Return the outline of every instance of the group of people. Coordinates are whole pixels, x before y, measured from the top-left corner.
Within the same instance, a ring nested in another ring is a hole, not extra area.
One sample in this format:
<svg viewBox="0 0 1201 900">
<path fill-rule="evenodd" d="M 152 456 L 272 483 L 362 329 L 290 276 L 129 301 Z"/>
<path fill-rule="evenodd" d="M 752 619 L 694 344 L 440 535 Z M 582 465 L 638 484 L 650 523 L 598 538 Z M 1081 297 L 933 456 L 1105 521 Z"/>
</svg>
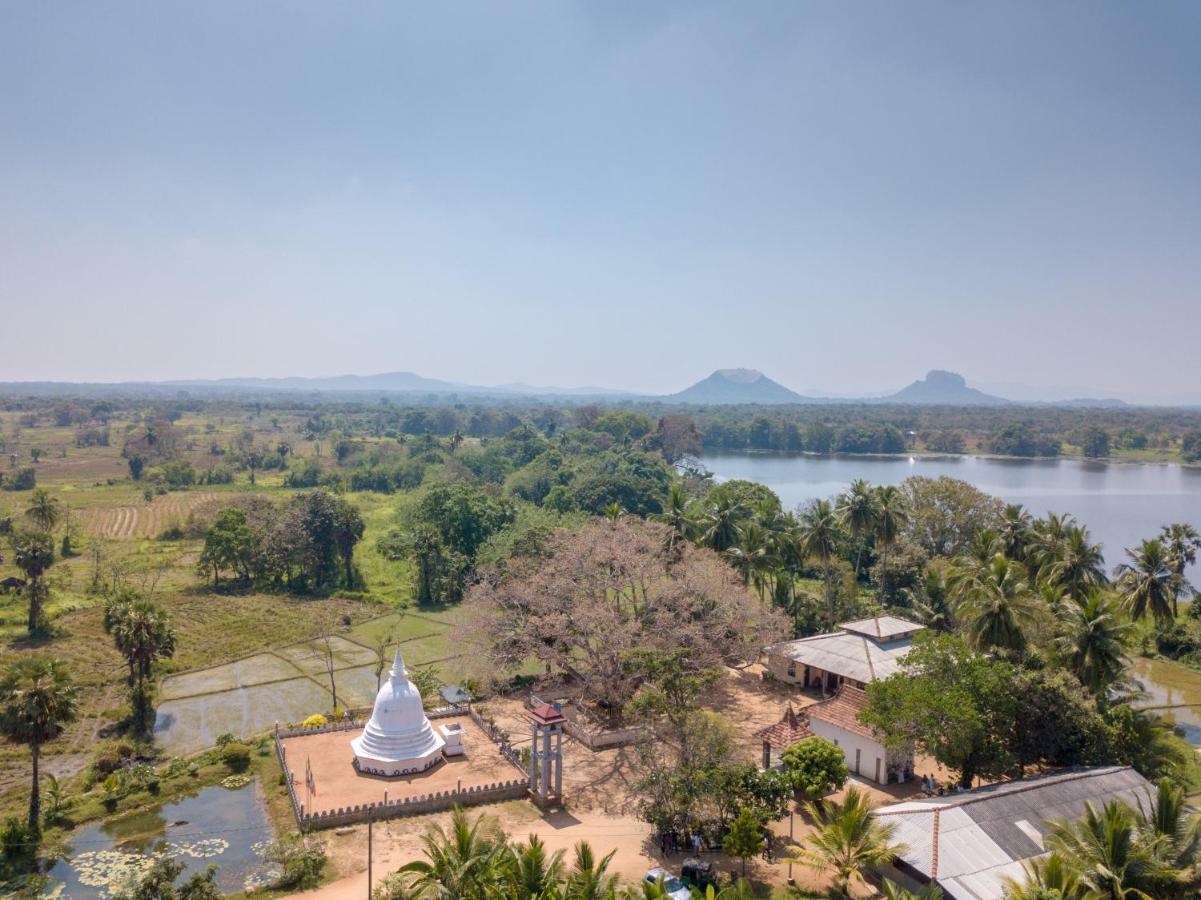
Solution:
<svg viewBox="0 0 1201 900">
<path fill-rule="evenodd" d="M 963 791 L 962 786 L 957 784 L 947 787 L 941 786 L 933 775 L 923 775 L 920 779 L 923 791 L 930 796 L 942 796 L 948 793 L 958 793 Z"/>
<path fill-rule="evenodd" d="M 703 842 L 699 832 L 681 834 L 674 829 L 669 831 L 660 833 L 659 837 L 661 852 L 665 855 L 681 852 L 690 852 L 698 854 L 702 851 Z"/>
</svg>

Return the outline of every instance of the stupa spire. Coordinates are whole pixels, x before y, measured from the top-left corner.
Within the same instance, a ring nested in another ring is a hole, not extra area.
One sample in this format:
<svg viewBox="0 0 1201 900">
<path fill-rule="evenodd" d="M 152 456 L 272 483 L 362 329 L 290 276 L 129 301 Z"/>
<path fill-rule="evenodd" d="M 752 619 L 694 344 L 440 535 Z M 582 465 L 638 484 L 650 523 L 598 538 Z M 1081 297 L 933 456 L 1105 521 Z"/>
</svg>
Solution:
<svg viewBox="0 0 1201 900">
<path fill-rule="evenodd" d="M 403 678 L 407 678 L 407 671 L 403 659 L 400 644 L 398 643 L 395 653 L 393 665 L 389 674 L 392 679 Z"/>
</svg>

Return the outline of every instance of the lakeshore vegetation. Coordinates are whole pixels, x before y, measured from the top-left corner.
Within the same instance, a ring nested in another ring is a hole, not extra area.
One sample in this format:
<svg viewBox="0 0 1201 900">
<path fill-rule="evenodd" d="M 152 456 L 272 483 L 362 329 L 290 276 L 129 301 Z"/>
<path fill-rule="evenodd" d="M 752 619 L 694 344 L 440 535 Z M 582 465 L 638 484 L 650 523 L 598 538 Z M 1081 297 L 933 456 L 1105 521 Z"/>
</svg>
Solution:
<svg viewBox="0 0 1201 900">
<path fill-rule="evenodd" d="M 28 873 L 79 821 L 145 804 L 190 782 L 249 769 L 279 801 L 273 764 L 254 735 L 232 735 L 194 760 L 171 760 L 154 742 L 162 678 L 172 672 L 239 659 L 267 647 L 350 631 L 405 609 L 447 617 L 442 673 L 486 696 L 553 677 L 573 680 L 584 712 L 609 726 L 637 724 L 655 737 L 639 752 L 634 781 L 639 814 L 660 832 L 690 833 L 743 859 L 758 854 L 765 824 L 786 815 L 795 790 L 812 795 L 808 813 L 818 835 L 798 858 L 847 891 L 894 848 L 857 795 L 825 801 L 848 777 L 819 743 L 789 752 L 784 772 L 763 772 L 738 755 L 733 724 L 705 704 L 723 667 L 746 667 L 772 640 L 820 633 L 841 621 L 889 611 L 929 626 L 900 674 L 870 686 L 867 718 L 892 745 L 916 747 L 967 786 L 1053 766 L 1119 763 L 1160 782 L 1164 809 L 1201 784 L 1195 752 L 1161 720 L 1137 707 L 1129 659 L 1149 653 L 1201 665 L 1201 607 L 1187 576 L 1201 539 L 1186 523 L 1172 523 L 1109 561 L 1071 515 L 1034 516 L 953 479 L 912 478 L 897 488 L 857 482 L 842 494 L 790 511 L 762 484 L 718 483 L 690 460 L 706 448 L 860 453 L 928 451 L 1201 460 L 1201 414 L 1187 411 L 866 407 L 674 408 L 476 404 L 114 397 L 102 400 L 5 398 L 1 403 L 0 626 L 6 650 L 0 689 L 0 808 L 9 818 L 2 835 L 8 874 Z M 460 816 L 449 834 L 429 834 L 425 860 L 388 881 L 393 896 L 435 896 L 471 862 L 471 896 L 507 896 L 513 881 L 537 877 L 539 896 L 610 896 L 619 889 L 590 847 L 579 847 L 572 863 L 496 834 L 487 820 Z M 1013 891 L 1058 878 L 1062 897 L 1090 897 L 1087 829 L 1125 830 L 1141 864 L 1119 872 L 1122 889 L 1188 897 L 1198 876 L 1195 846 L 1159 838 L 1136 812 L 1106 809 L 1104 822 L 1057 825 L 1054 857 Z M 288 850 L 294 886 L 321 878 L 322 867 L 304 841 Z M 1198 825 L 1178 811 L 1176 833 Z M 155 871 L 168 884 L 179 872 Z"/>
</svg>

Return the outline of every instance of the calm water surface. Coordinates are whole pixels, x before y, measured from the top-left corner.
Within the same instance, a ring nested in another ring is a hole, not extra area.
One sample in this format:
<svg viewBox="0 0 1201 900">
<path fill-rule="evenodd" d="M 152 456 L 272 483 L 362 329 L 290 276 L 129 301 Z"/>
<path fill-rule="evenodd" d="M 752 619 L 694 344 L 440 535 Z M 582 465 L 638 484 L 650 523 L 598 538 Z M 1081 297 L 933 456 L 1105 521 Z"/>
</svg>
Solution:
<svg viewBox="0 0 1201 900">
<path fill-rule="evenodd" d="M 56 886 L 50 896 L 68 898 L 105 897 L 126 873 L 143 871 L 155 855 L 168 855 L 186 866 L 180 881 L 212 864 L 218 865 L 217 882 L 223 892 L 238 893 L 250 886 L 266 883 L 273 875 L 272 867 L 264 862 L 260 853 L 274 836 L 262 799 L 253 783 L 233 790 L 220 786 L 207 787 L 192 795 L 141 813 L 83 826 L 73 833 L 63 855 L 47 872 Z"/>
<path fill-rule="evenodd" d="M 785 454 L 707 454 L 699 461 L 721 481 L 738 478 L 761 482 L 774 490 L 789 509 L 815 498 L 828 498 L 845 490 L 854 478 L 863 478 L 874 484 L 898 484 L 912 475 L 937 477 L 945 475 L 964 480 L 1004 500 L 1024 504 L 1032 514 L 1071 513 L 1089 527 L 1094 540 L 1101 542 L 1110 568 L 1125 559 L 1124 548 L 1133 546 L 1142 538 L 1154 536 L 1163 524 L 1186 521 L 1201 529 L 1201 469 L 1169 465 L 1096 463 L 1070 460 L 1031 461 L 952 457 L 924 458 L 836 456 L 826 457 Z M 1192 577 L 1201 578 L 1195 566 Z"/>
</svg>

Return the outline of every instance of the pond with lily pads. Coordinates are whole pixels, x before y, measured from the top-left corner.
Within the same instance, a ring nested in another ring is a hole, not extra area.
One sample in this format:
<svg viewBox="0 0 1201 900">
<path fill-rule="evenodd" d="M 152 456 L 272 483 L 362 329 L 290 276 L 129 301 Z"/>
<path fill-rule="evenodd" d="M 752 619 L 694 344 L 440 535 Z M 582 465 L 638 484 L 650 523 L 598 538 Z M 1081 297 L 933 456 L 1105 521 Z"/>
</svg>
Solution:
<svg viewBox="0 0 1201 900">
<path fill-rule="evenodd" d="M 274 835 L 258 785 L 245 776 L 233 776 L 224 784 L 203 788 L 192 796 L 175 800 L 153 809 L 80 827 L 72 833 L 66 849 L 47 871 L 50 881 L 44 895 L 64 898 L 107 897 L 129 880 L 147 871 L 159 857 L 170 857 L 186 866 L 181 881 L 193 873 L 203 872 L 209 865 L 217 865 L 216 883 L 224 893 L 237 893 L 269 883 L 278 873 L 278 868 L 263 859 L 263 853 Z"/>
</svg>

